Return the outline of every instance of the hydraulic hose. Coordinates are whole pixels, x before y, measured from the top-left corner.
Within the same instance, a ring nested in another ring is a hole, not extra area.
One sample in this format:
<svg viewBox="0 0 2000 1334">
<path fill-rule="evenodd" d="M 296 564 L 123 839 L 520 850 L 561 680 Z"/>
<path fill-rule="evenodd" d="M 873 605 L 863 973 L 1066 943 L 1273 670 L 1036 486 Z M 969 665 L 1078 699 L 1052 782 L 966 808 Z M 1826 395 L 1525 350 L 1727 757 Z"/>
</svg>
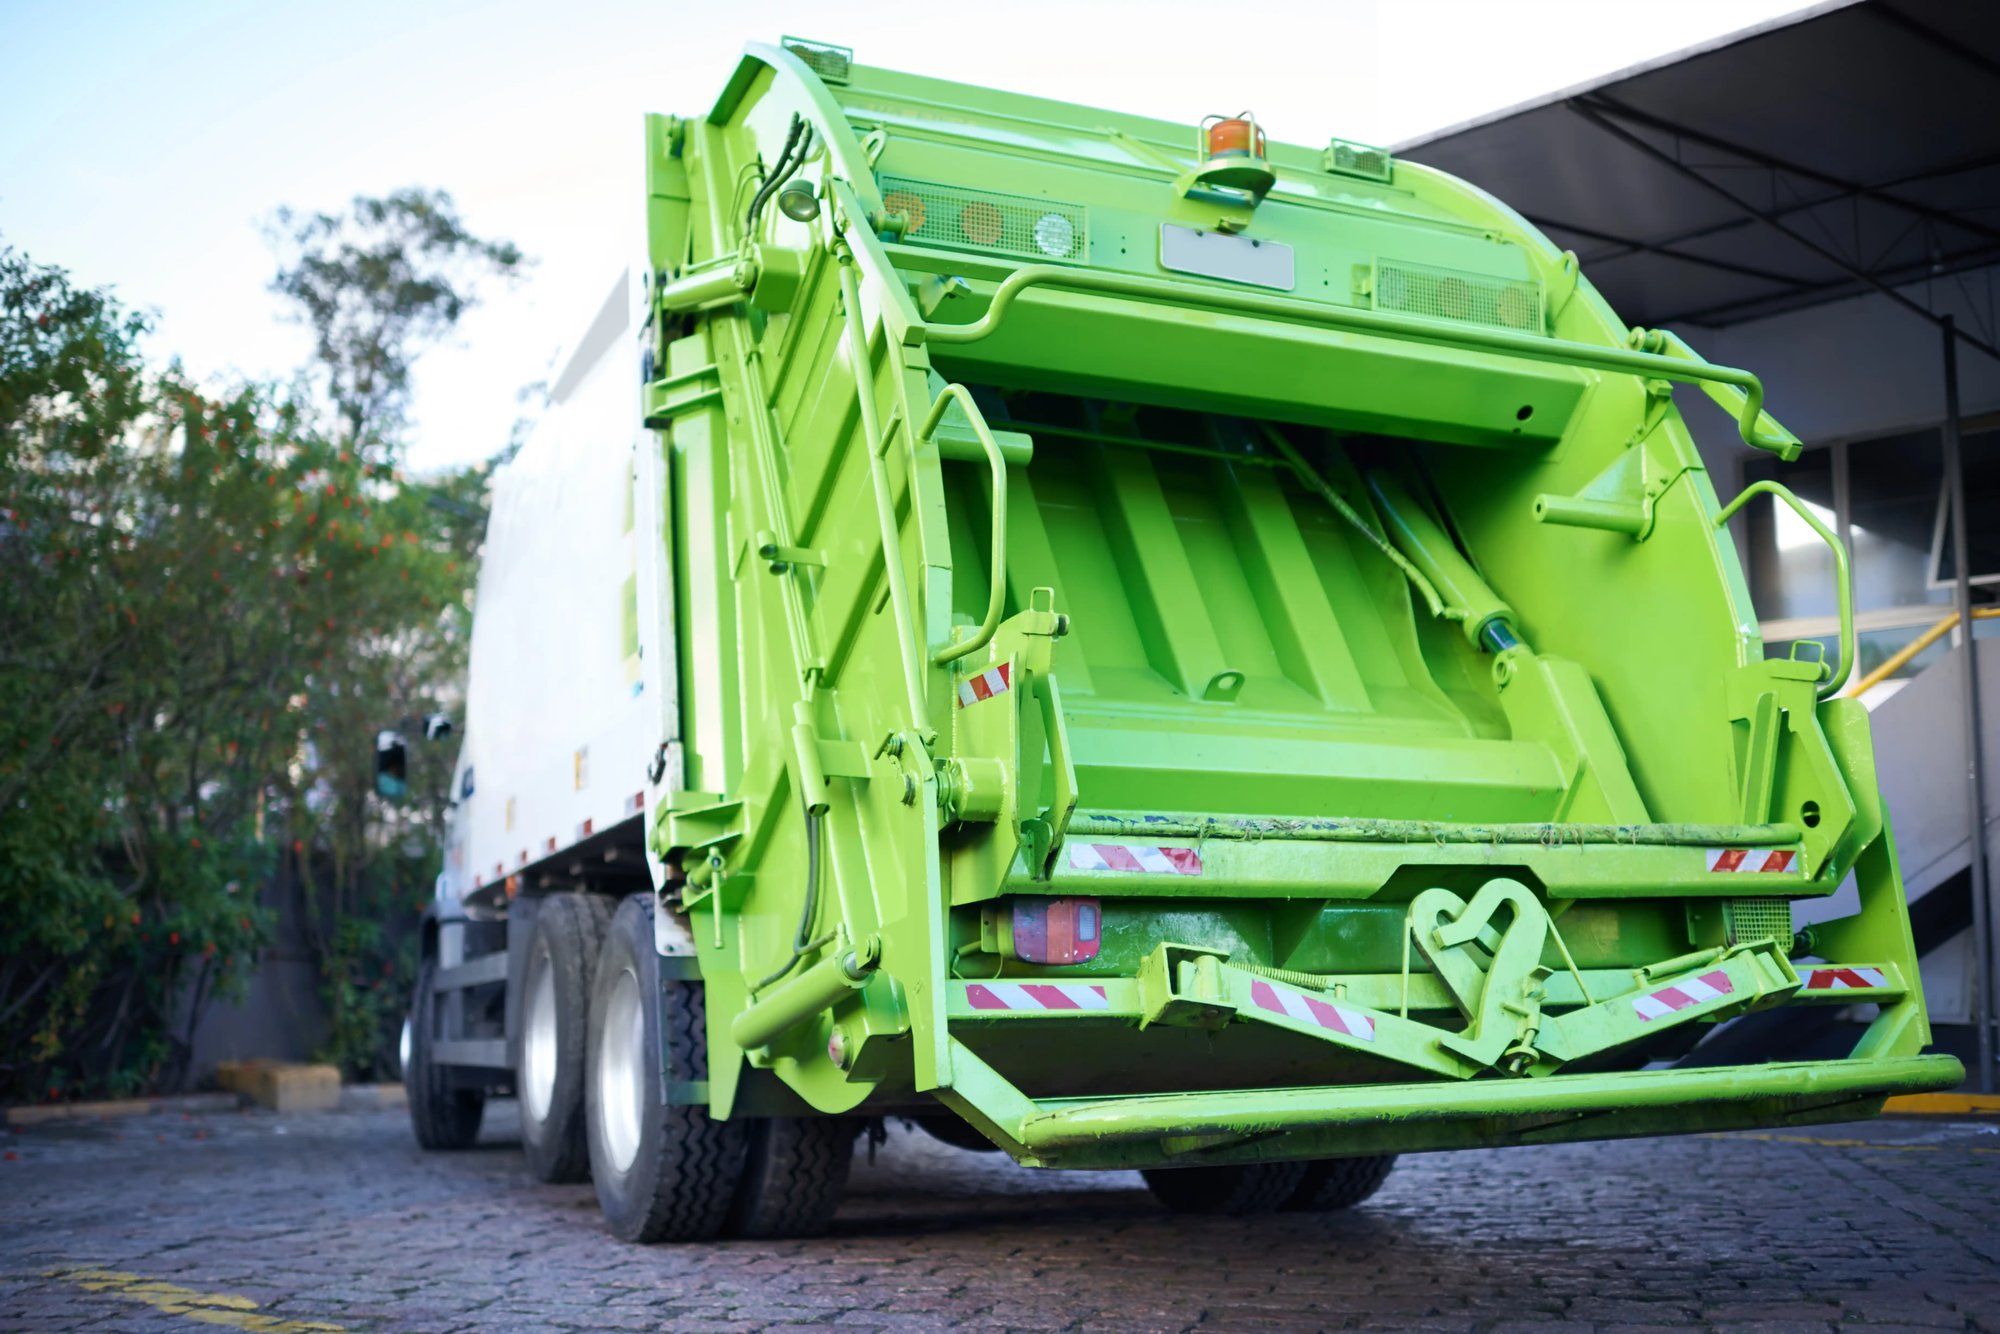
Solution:
<svg viewBox="0 0 2000 1334">
<path fill-rule="evenodd" d="M 1319 495 L 1365 540 L 1402 571 L 1423 598 L 1431 615 L 1441 617 L 1445 615 L 1445 607 L 1436 589 L 1425 575 L 1386 538 L 1374 530 L 1359 513 L 1336 491 L 1275 426 L 1264 422 L 1263 428 L 1268 438 L 1285 458 L 1296 476 Z"/>
<path fill-rule="evenodd" d="M 816 918 L 820 870 L 821 816 L 808 809 L 806 819 L 808 863 L 804 902 L 791 953 L 781 967 L 751 987 L 753 996 L 784 978 L 797 966 L 803 957 L 834 939 L 833 933 L 827 933 L 816 939 L 807 938 Z"/>
<path fill-rule="evenodd" d="M 763 206 L 805 162 L 811 138 L 810 126 L 797 114 L 793 113 L 787 137 L 771 173 L 753 196 L 746 214 L 745 237 L 753 234 Z"/>
</svg>

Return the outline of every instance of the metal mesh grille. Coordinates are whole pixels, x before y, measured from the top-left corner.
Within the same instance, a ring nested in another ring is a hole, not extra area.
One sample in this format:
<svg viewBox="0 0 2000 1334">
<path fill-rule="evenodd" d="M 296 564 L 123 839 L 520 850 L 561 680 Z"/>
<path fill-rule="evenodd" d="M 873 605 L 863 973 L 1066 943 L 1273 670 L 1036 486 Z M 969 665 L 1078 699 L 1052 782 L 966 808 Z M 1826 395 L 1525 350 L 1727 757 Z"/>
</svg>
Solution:
<svg viewBox="0 0 2000 1334">
<path fill-rule="evenodd" d="M 954 187 L 886 176 L 880 180 L 886 212 L 907 214 L 910 225 L 904 239 L 912 243 L 1008 254 L 1034 260 L 1082 260 L 1088 255 L 1087 212 L 1082 206 L 1051 200 Z"/>
<path fill-rule="evenodd" d="M 1789 947 L 1793 934 L 1791 902 L 1785 899 L 1746 899 L 1726 900 L 1724 906 L 1727 925 L 1727 943 L 1732 945 L 1765 938 L 1774 938 L 1784 947 Z"/>
<path fill-rule="evenodd" d="M 1327 171 L 1357 176 L 1384 182 L 1391 181 L 1393 170 L 1393 159 L 1389 151 L 1368 145 L 1336 138 L 1332 140 L 1324 155 L 1324 166 Z"/>
<path fill-rule="evenodd" d="M 848 79 L 853 57 L 853 48 L 784 35 L 781 39 L 781 48 L 796 55 L 822 80 L 829 83 L 845 83 Z"/>
<path fill-rule="evenodd" d="M 1537 281 L 1509 279 L 1378 259 L 1373 275 L 1372 296 L 1374 309 L 1538 333 L 1543 333 L 1543 289 Z"/>
</svg>

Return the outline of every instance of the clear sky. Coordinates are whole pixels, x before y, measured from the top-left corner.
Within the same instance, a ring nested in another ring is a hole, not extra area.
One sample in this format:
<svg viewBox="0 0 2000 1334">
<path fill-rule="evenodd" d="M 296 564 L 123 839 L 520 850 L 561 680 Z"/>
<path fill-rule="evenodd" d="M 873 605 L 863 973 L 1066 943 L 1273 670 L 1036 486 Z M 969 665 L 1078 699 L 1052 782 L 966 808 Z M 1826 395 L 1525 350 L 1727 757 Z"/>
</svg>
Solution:
<svg viewBox="0 0 2000 1334">
<path fill-rule="evenodd" d="M 1334 136 L 1388 145 L 1799 9 L 1798 0 L 1678 0 L 1663 6 L 1611 0 L 1144 0 L 1138 3 L 801 3 L 782 0 L 539 0 L 346 0 L 308 5 L 287 0 L 0 0 L 0 239 L 158 314 L 149 352 L 203 375 L 285 376 L 304 361 L 309 342 L 265 289 L 274 266 L 261 227 L 276 207 L 337 210 L 350 196 L 417 184 L 451 190 L 473 230 L 514 240 L 539 262 L 526 283 L 498 291 L 418 367 L 411 461 L 421 468 L 478 459 L 505 443 L 520 386 L 545 377 L 557 348 L 575 337 L 627 258 L 620 250 L 639 202 L 639 114 L 649 110 L 694 114 L 709 106 L 745 42 L 793 34 L 850 44 L 861 62 L 1184 121 L 1250 106 L 1275 138 L 1314 144 Z"/>
</svg>

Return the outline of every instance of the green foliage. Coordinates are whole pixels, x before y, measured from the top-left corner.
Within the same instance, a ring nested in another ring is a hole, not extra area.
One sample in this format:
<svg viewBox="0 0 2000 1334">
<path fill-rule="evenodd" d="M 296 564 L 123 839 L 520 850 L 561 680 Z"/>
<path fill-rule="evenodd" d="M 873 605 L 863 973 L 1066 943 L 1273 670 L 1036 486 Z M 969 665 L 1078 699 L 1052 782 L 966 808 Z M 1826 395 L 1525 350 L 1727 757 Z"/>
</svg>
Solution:
<svg viewBox="0 0 2000 1334">
<path fill-rule="evenodd" d="M 355 197 L 349 213 L 303 216 L 280 209 L 270 230 L 282 263 L 271 289 L 292 301 L 315 335 L 315 356 L 326 379 L 327 394 L 353 443 L 394 442 L 404 423 L 411 367 L 421 349 L 446 335 L 477 302 L 477 285 L 484 276 L 516 276 L 526 265 L 520 250 L 511 243 L 479 239 L 464 227 L 447 192 L 408 188 L 380 198 Z"/>
<path fill-rule="evenodd" d="M 186 1043 L 176 1015 L 239 988 L 268 927 L 254 891 L 273 859 L 243 833 L 253 767 L 278 767 L 285 755 L 270 726 L 253 726 L 254 667 L 288 629 L 257 609 L 240 618 L 207 587 L 227 564 L 228 546 L 254 520 L 230 506 L 225 481 L 204 471 L 219 447 L 193 434 L 194 447 L 177 455 L 164 446 L 194 400 L 178 382 L 146 377 L 135 346 L 145 326 L 102 293 L 85 291 L 8 249 L 0 256 L 0 621 L 10 628 L 0 647 L 0 1085 L 16 1096 L 85 1087 L 125 1092 L 175 1077 Z M 245 408 L 204 405 L 204 420 Z"/>
<path fill-rule="evenodd" d="M 408 930 L 438 868 L 452 749 L 420 742 L 417 719 L 450 707 L 464 670 L 470 627 L 467 599 L 485 526 L 487 465 L 384 490 L 378 501 L 390 534 L 402 534 L 405 555 L 419 556 L 394 590 L 405 617 L 378 610 L 359 633 L 346 629 L 343 650 L 315 668 L 319 695 L 331 715 L 314 722 L 316 801 L 292 804 L 293 827 L 309 856 L 300 869 L 312 908 L 307 923 L 331 1023 L 323 1056 L 357 1077 L 388 1075 L 415 961 Z M 315 335 L 315 357 L 348 454 L 388 474 L 400 453 L 412 368 L 418 353 L 445 336 L 476 303 L 483 280 L 518 276 L 526 262 L 512 243 L 481 239 L 464 228 L 448 193 L 406 188 L 382 198 L 357 197 L 346 214 L 303 217 L 281 209 L 272 230 L 281 261 L 272 289 L 292 300 Z M 400 724 L 411 742 L 408 795 L 392 805 L 372 796 L 375 730 Z"/>
<path fill-rule="evenodd" d="M 413 747 L 410 801 L 391 808 L 372 797 L 375 731 L 453 707 L 465 660 L 470 582 L 484 525 L 484 467 L 413 485 L 396 470 L 391 442 L 356 434 L 399 408 L 413 338 L 462 312 L 465 298 L 396 288 L 418 313 L 368 326 L 373 363 L 360 398 L 340 403 L 341 432 L 325 432 L 312 408 L 259 386 L 205 394 L 177 369 L 149 375 L 137 350 L 145 324 L 108 297 L 0 248 L 0 625 L 0 922 L 0 1098 L 141 1090 L 178 1084 L 204 1004 L 240 992 L 274 925 L 257 900 L 283 861 L 309 891 L 306 938 L 322 965 L 333 1013 L 331 1054 L 360 1074 L 384 1071 L 411 971 L 407 925 L 429 893 L 450 773 L 448 747 Z"/>
</svg>

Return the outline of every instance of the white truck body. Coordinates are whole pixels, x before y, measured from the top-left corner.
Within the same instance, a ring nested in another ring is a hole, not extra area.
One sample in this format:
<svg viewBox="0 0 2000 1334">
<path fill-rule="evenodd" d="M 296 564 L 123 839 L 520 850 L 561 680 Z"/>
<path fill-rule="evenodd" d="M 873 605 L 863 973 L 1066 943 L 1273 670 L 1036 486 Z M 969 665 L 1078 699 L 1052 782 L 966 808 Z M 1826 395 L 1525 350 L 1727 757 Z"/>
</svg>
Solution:
<svg viewBox="0 0 2000 1334">
<path fill-rule="evenodd" d="M 476 593 L 463 743 L 454 773 L 440 901 L 471 906 L 513 897 L 524 878 L 551 871 L 572 878 L 623 858 L 627 875 L 644 855 L 655 887 L 662 872 L 640 838 L 658 795 L 679 782 L 678 719 L 671 588 L 663 588 L 667 547 L 662 534 L 664 472 L 655 436 L 639 423 L 641 283 L 622 273 L 557 375 L 546 411 L 513 459 L 495 471 L 490 520 Z"/>
</svg>

